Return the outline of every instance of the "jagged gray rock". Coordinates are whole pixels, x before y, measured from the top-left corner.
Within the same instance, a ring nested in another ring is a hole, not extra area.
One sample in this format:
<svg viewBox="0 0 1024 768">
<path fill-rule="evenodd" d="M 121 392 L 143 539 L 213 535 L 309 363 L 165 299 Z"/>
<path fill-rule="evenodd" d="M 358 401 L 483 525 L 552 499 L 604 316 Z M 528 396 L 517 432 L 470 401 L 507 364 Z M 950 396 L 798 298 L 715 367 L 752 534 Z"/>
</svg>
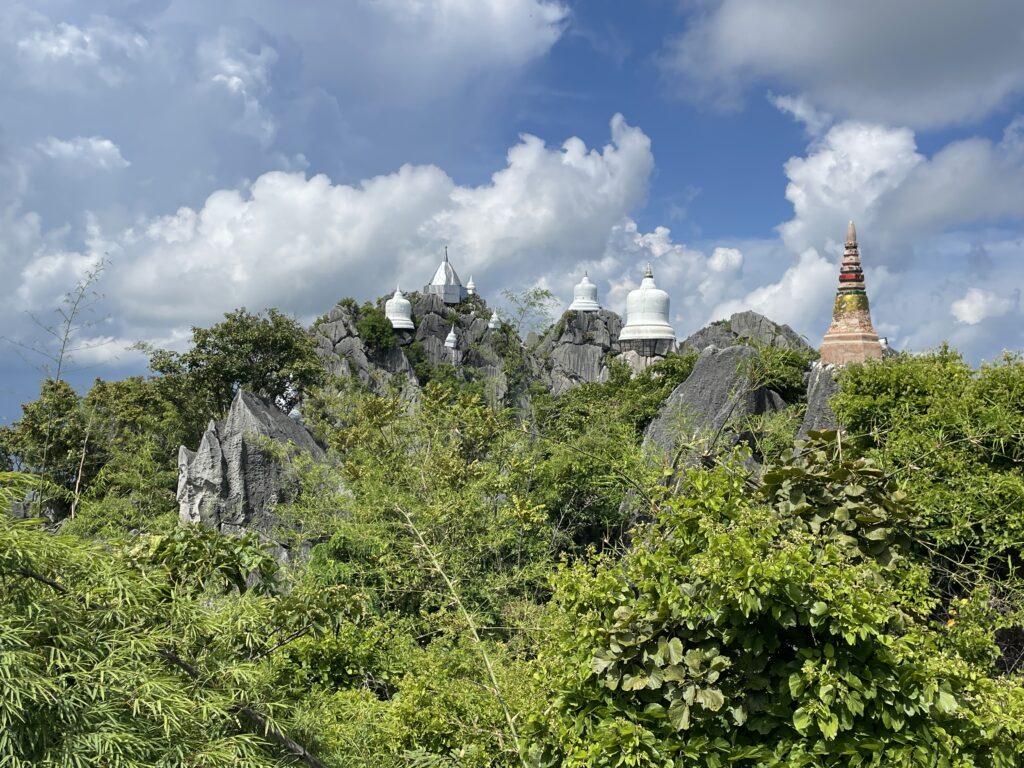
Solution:
<svg viewBox="0 0 1024 768">
<path fill-rule="evenodd" d="M 369 347 L 359 335 L 356 325 L 356 308 L 354 304 L 339 303 L 328 314 L 325 320 L 317 326 L 315 339 L 319 351 L 329 371 L 335 375 L 352 376 L 378 394 L 382 394 L 388 391 L 394 378 L 399 375 L 414 385 L 418 383 L 410 362 L 399 347 L 382 350 L 376 350 Z M 395 331 L 398 341 L 409 343 L 413 337 L 410 331 Z"/>
<path fill-rule="evenodd" d="M 583 383 L 606 381 L 609 374 L 607 360 L 609 354 L 616 354 L 618 350 L 617 342 L 622 326 L 622 320 L 617 314 L 605 309 L 597 311 L 578 312 L 572 311 L 566 312 L 539 341 L 532 351 L 539 377 L 551 394 L 557 396 Z"/>
<path fill-rule="evenodd" d="M 274 507 L 289 497 L 289 490 L 284 485 L 280 461 L 261 443 L 265 437 L 288 446 L 290 450 L 304 452 L 321 461 L 325 454 L 307 429 L 271 404 L 248 392 L 238 391 L 224 422 L 210 422 L 196 452 L 181 445 L 178 458 L 179 479 L 177 496 L 181 521 L 188 523 L 201 523 L 224 533 L 253 532 L 272 540 L 276 521 Z"/>
<path fill-rule="evenodd" d="M 808 350 L 813 349 L 803 338 L 787 325 L 780 325 L 753 311 L 745 311 L 732 315 L 728 321 L 717 321 L 699 330 L 682 342 L 679 349 L 699 352 L 708 346 L 724 348 L 743 340 L 751 340 L 755 346 L 771 346 L 785 349 Z"/>
<path fill-rule="evenodd" d="M 644 447 L 674 463 L 681 445 L 692 442 L 699 453 L 706 453 L 735 444 L 741 437 L 739 426 L 743 418 L 782 410 L 787 405 L 778 393 L 763 387 L 752 387 L 744 362 L 757 356 L 757 351 L 750 347 L 736 345 L 721 349 L 711 346 L 701 353 L 690 376 L 673 391 L 645 432 Z"/>
<path fill-rule="evenodd" d="M 417 374 L 417 369 L 426 376 L 442 366 L 454 366 L 454 376 L 461 381 L 483 381 L 488 396 L 497 402 L 521 406 L 526 396 L 528 382 L 526 366 L 513 362 L 525 360 L 525 350 L 514 330 L 505 323 L 498 330 L 487 327 L 492 313 L 480 296 L 471 296 L 458 305 L 446 305 L 439 296 L 412 292 L 405 296 L 411 303 L 415 330 L 394 330 L 395 346 L 380 351 L 360 336 L 357 321 L 360 309 L 352 302 L 339 303 L 316 328 L 317 347 L 331 372 L 355 377 L 377 394 L 384 394 L 397 385 L 413 399 L 422 383 Z M 458 344 L 454 350 L 445 347 L 445 340 L 454 325 Z M 377 303 L 381 307 L 386 299 L 381 298 Z"/>
<path fill-rule="evenodd" d="M 834 376 L 835 370 L 833 366 L 815 362 L 806 377 L 807 387 L 807 405 L 804 418 L 798 432 L 798 438 L 805 438 L 809 431 L 837 429 L 839 425 L 836 417 L 829 404 L 829 400 L 840 390 Z"/>
</svg>

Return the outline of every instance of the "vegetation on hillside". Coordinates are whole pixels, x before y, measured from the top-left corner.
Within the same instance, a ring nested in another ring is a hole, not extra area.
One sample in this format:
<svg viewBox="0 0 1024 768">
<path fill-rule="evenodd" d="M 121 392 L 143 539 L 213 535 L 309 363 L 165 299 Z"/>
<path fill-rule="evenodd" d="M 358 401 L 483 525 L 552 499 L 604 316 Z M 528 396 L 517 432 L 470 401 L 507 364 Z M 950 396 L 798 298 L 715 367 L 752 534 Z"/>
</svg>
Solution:
<svg viewBox="0 0 1024 768">
<path fill-rule="evenodd" d="M 769 466 L 752 474 L 740 450 L 671 483 L 640 447 L 643 431 L 664 399 L 693 370 L 694 355 L 673 356 L 637 376 L 613 363 L 609 381 L 535 399 L 532 419 L 488 405 L 478 384 L 436 374 L 411 405 L 397 394 L 380 396 L 344 380 L 327 380 L 302 327 L 274 311 L 255 316 L 241 309 L 210 329 L 194 329 L 194 346 L 184 354 L 152 350 L 153 376 L 97 382 L 83 397 L 61 381 L 48 381 L 17 423 L 0 432 L 0 503 L 5 507 L 45 481 L 65 503 L 62 525 L 30 518 L 0 525 L 0 765 L 23 766 L 651 766 L 940 766 L 1006 768 L 1022 765 L 1024 709 L 1021 560 L 1024 499 L 1024 361 L 1012 356 L 973 371 L 951 349 L 848 367 L 834 405 L 847 430 L 793 446 L 789 421 L 758 448 Z M 308 560 L 281 567 L 258 541 L 178 524 L 175 498 L 177 445 L 194 445 L 207 420 L 221 418 L 241 385 L 295 406 L 329 450 L 324 463 L 298 458 L 289 467 L 300 491 L 279 512 L 279 538 L 313 542 Z M 751 372 L 798 403 L 803 358 L 763 351 Z"/>
</svg>

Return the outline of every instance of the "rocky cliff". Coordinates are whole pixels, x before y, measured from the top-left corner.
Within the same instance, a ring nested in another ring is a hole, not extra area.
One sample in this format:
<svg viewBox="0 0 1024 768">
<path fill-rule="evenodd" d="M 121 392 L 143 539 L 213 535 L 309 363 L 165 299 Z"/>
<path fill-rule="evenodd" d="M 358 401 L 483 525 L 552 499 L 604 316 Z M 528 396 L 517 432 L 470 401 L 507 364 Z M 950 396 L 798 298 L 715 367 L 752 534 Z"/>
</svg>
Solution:
<svg viewBox="0 0 1024 768">
<path fill-rule="evenodd" d="M 699 352 L 709 345 L 723 348 L 742 342 L 749 342 L 753 347 L 770 346 L 786 349 L 807 350 L 813 349 L 803 338 L 787 325 L 780 325 L 752 310 L 734 314 L 727 320 L 716 321 L 699 330 L 683 341 L 679 346 L 681 351 L 692 351 Z"/>
<path fill-rule="evenodd" d="M 521 405 L 526 395 L 530 368 L 522 342 L 508 323 L 492 330 L 488 325 L 492 312 L 479 296 L 471 296 L 459 305 L 445 305 L 439 296 L 411 293 L 406 295 L 412 304 L 415 329 L 394 331 L 383 317 L 382 308 L 386 298 L 379 299 L 375 305 L 360 307 L 351 302 L 340 302 L 315 328 L 317 347 L 332 373 L 353 376 L 373 391 L 382 394 L 393 387 L 413 392 L 434 377 L 450 377 L 463 382 L 480 382 L 489 399 L 509 405 Z M 454 327 L 457 340 L 455 349 L 446 348 L 445 339 Z M 379 313 L 375 324 L 368 323 L 367 318 L 374 312 Z"/>
<path fill-rule="evenodd" d="M 239 391 L 231 405 L 227 418 L 220 422 L 211 422 L 195 452 L 183 446 L 179 449 L 179 480 L 177 496 L 181 521 L 189 523 L 202 523 L 225 533 L 255 532 L 267 539 L 273 540 L 277 521 L 274 513 L 275 505 L 289 498 L 290 489 L 284 479 L 281 463 L 262 441 L 268 439 L 287 447 L 291 451 L 305 452 L 320 460 L 325 453 L 305 427 L 277 409 L 273 404 L 247 392 Z"/>
<path fill-rule="evenodd" d="M 758 353 L 752 347 L 732 346 L 721 349 L 710 345 L 702 351 L 690 376 L 673 391 L 645 432 L 644 446 L 671 466 L 678 466 L 686 456 L 711 455 L 719 448 L 735 445 L 748 431 L 746 420 L 750 417 L 782 410 L 788 405 L 776 391 L 752 384 L 748 364 Z"/>
<path fill-rule="evenodd" d="M 548 392 L 556 396 L 582 383 L 605 381 L 608 377 L 608 356 L 618 354 L 618 337 L 622 327 L 622 320 L 617 314 L 605 309 L 593 312 L 567 312 L 551 328 L 531 351 L 536 373 Z"/>
</svg>

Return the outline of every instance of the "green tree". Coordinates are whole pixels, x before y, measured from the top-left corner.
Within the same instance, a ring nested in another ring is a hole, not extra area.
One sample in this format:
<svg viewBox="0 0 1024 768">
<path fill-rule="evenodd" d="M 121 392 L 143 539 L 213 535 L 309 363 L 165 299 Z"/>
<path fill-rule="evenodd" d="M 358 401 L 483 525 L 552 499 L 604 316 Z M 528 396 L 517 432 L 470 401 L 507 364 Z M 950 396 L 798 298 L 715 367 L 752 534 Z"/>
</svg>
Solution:
<svg viewBox="0 0 1024 768">
<path fill-rule="evenodd" d="M 72 491 L 81 472 L 83 481 L 87 483 L 101 467 L 104 459 L 104 452 L 89 446 L 88 436 L 90 431 L 89 416 L 80 397 L 65 380 L 46 379 L 42 383 L 39 399 L 22 406 L 22 416 L 17 422 L 5 428 L 0 439 L 6 452 L 22 470 L 34 473 L 68 492 Z"/>
<path fill-rule="evenodd" d="M 557 301 L 553 293 L 549 290 L 538 287 L 534 287 L 517 293 L 510 290 L 503 290 L 502 295 L 511 307 L 511 312 L 507 320 L 511 324 L 517 335 L 521 336 L 532 331 L 545 327 L 551 324 Z"/>
<path fill-rule="evenodd" d="M 271 308 L 265 316 L 250 313 L 241 308 L 225 315 L 225 320 L 208 328 L 192 327 L 192 349 L 182 353 L 142 346 L 150 355 L 150 369 L 180 383 L 180 389 L 199 393 L 208 415 L 225 412 L 237 390 L 244 387 L 274 400 L 282 410 L 289 411 L 299 402 L 303 393 L 323 380 L 325 372 L 311 336 L 294 320 Z"/>
<path fill-rule="evenodd" d="M 555 694 L 535 719 L 536 760 L 550 766 L 895 766 L 1016 766 L 1022 737 L 1020 681 L 997 678 L 992 663 L 994 644 L 984 618 L 971 629 L 949 627 L 933 619 L 928 565 L 916 556 L 907 533 L 915 526 L 893 484 L 877 466 L 840 446 L 833 432 L 766 474 L 761 498 L 752 493 L 739 465 L 689 473 L 681 495 L 658 498 L 658 487 L 649 490 L 658 510 L 653 525 L 635 532 L 636 549 L 620 560 L 609 556 L 564 570 L 560 577 L 553 612 L 555 638 L 541 659 Z"/>
</svg>

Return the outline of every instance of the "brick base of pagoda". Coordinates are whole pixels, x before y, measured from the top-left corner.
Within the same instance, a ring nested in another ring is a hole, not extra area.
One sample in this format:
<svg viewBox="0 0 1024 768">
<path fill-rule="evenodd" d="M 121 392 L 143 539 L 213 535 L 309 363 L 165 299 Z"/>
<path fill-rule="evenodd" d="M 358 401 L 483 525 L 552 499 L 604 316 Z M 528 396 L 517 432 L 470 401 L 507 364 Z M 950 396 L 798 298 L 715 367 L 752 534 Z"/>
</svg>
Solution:
<svg viewBox="0 0 1024 768">
<path fill-rule="evenodd" d="M 821 363 L 835 365 L 845 365 L 851 363 L 860 363 L 873 359 L 880 359 L 882 355 L 882 348 L 877 334 L 867 333 L 838 333 L 827 335 L 823 341 L 820 350 Z"/>
<path fill-rule="evenodd" d="M 839 311 L 823 340 L 820 350 L 822 364 L 845 365 L 851 363 L 861 363 L 871 359 L 880 359 L 882 355 L 882 348 L 879 338 L 872 325 L 869 312 L 866 307 L 853 308 L 841 305 L 853 303 L 850 296 L 837 298 L 837 307 Z M 857 297 L 862 301 L 866 304 L 866 297 Z"/>
</svg>

